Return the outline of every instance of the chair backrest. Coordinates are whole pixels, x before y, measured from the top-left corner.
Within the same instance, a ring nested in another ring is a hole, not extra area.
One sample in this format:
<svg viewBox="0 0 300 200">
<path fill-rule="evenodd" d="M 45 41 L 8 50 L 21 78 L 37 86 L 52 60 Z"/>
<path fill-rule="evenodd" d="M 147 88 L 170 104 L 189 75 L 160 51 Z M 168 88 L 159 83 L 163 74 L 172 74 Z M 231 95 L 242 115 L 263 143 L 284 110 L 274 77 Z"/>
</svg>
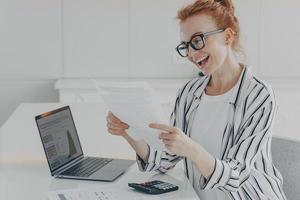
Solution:
<svg viewBox="0 0 300 200">
<path fill-rule="evenodd" d="M 283 177 L 283 188 L 285 192 L 287 199 L 293 200 L 300 199 L 300 141 L 295 141 L 288 139 L 273 137 L 272 142 L 272 156 L 274 164 L 281 173 Z"/>
</svg>

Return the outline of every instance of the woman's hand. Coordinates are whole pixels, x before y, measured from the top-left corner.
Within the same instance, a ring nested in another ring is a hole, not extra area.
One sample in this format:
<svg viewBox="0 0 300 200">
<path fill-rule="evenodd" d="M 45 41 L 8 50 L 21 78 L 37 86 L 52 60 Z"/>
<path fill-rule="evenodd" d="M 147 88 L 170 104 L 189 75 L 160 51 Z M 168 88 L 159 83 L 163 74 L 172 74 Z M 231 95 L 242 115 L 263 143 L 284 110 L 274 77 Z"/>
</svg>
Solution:
<svg viewBox="0 0 300 200">
<path fill-rule="evenodd" d="M 141 141 L 137 141 L 130 137 L 127 132 L 126 130 L 129 128 L 129 125 L 123 122 L 111 112 L 109 111 L 106 118 L 107 122 L 107 128 L 108 132 L 112 134 L 112 135 L 123 136 L 123 137 L 131 146 L 140 157 L 140 158 L 146 162 L 147 161 L 147 157 L 149 153 L 148 150 L 149 152 L 148 146 L 146 142 L 142 140 Z"/>
<path fill-rule="evenodd" d="M 110 111 L 109 111 L 106 118 L 107 122 L 107 128 L 108 132 L 112 134 L 112 135 L 123 136 L 123 137 L 128 135 L 126 130 L 129 128 L 129 125 L 123 122 L 118 118 Z"/>
<path fill-rule="evenodd" d="M 170 152 L 180 156 L 185 156 L 183 157 L 191 158 L 195 142 L 184 134 L 179 128 L 175 127 L 168 126 L 163 124 L 152 123 L 148 125 L 151 128 L 156 129 L 161 131 L 159 138 L 162 139 L 162 140 L 166 147 Z"/>
<path fill-rule="evenodd" d="M 200 173 L 206 178 L 210 177 L 214 170 L 215 160 L 213 156 L 208 152 L 200 145 L 184 134 L 179 128 L 175 127 L 168 126 L 163 124 L 157 124 L 153 123 L 148 126 L 150 127 L 162 131 L 159 137 L 161 138 L 166 147 L 170 152 L 180 156 L 183 156 L 193 161 L 197 167 Z"/>
</svg>

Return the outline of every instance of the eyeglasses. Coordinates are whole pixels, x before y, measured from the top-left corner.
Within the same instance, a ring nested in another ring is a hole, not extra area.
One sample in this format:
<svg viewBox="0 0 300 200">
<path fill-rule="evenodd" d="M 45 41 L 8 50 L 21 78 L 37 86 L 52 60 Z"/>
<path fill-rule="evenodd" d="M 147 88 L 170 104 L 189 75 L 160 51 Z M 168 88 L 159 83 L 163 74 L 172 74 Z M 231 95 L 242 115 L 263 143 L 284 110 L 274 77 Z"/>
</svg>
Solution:
<svg viewBox="0 0 300 200">
<path fill-rule="evenodd" d="M 195 35 L 191 38 L 189 42 L 183 42 L 179 44 L 176 48 L 176 49 L 180 56 L 185 57 L 187 57 L 189 52 L 189 46 L 190 46 L 195 50 L 200 50 L 205 47 L 205 38 L 208 36 L 219 33 L 224 31 L 224 29 L 220 29 L 216 30 L 208 32 Z"/>
</svg>

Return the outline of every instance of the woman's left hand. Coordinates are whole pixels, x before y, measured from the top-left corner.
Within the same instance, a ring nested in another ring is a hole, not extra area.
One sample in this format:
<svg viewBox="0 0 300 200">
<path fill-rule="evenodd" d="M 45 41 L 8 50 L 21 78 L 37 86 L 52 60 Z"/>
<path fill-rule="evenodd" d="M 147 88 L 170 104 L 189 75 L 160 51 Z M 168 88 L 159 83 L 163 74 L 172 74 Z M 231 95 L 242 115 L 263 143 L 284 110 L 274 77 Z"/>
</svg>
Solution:
<svg viewBox="0 0 300 200">
<path fill-rule="evenodd" d="M 185 157 L 190 158 L 191 154 L 192 154 L 194 145 L 194 141 L 185 135 L 179 128 L 156 123 L 153 123 L 149 124 L 150 129 L 151 128 L 156 129 L 161 131 L 159 138 L 162 139 L 162 140 L 166 147 L 170 152 L 180 156 L 184 156 Z"/>
</svg>

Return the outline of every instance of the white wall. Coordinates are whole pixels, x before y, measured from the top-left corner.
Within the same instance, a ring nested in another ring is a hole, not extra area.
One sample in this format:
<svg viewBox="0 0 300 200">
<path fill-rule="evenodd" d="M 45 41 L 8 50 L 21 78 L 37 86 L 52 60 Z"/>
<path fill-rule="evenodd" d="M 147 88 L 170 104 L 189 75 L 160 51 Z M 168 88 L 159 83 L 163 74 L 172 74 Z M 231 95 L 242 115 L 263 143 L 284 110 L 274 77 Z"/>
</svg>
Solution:
<svg viewBox="0 0 300 200">
<path fill-rule="evenodd" d="M 188 68 L 182 64 L 173 64 L 176 62 L 174 49 L 179 40 L 178 28 L 175 18 L 176 10 L 182 5 L 179 0 L 154 1 L 146 0 L 75 0 L 63 0 L 63 7 L 64 62 L 64 76 L 69 78 L 80 77 L 167 77 L 191 77 L 193 74 L 193 67 Z"/>
<path fill-rule="evenodd" d="M 63 10 L 64 62 L 64 77 L 122 77 L 127 76 L 128 68 L 128 0 L 63 0 Z M 115 45 L 119 45 L 116 49 Z"/>
<path fill-rule="evenodd" d="M 174 48 L 179 40 L 178 27 L 174 18 L 177 10 L 184 0 L 176 0 L 155 1 L 147 0 L 0 0 L 0 65 L 1 69 L 0 78 L 0 124 L 2 124 L 19 102 L 52 101 L 58 101 L 58 93 L 54 88 L 54 81 L 59 78 L 78 78 L 82 77 L 115 78 L 158 78 L 189 78 L 198 72 L 190 65 L 175 55 Z M 300 1 L 286 0 L 235 0 L 236 9 L 241 23 L 242 34 L 242 43 L 247 54 L 246 63 L 250 64 L 258 75 L 274 83 L 279 102 L 289 123 L 293 123 L 289 116 L 294 116 L 296 111 L 292 107 L 296 105 L 283 99 L 285 98 L 293 100 L 299 98 L 298 94 L 300 82 L 300 68 L 296 65 L 300 62 L 298 54 L 300 26 L 295 22 L 300 16 L 296 9 L 300 6 Z M 280 88 L 281 83 L 285 83 L 285 89 Z M 293 113 L 285 113 L 286 110 Z"/>
<path fill-rule="evenodd" d="M 1 69 L 0 78 L 0 127 L 7 118 L 20 102 L 53 101 L 57 101 L 58 97 L 58 93 L 54 90 L 53 85 L 55 78 L 61 77 L 62 73 L 62 55 L 61 12 L 60 0 L 0 0 L 0 65 Z"/>
</svg>

